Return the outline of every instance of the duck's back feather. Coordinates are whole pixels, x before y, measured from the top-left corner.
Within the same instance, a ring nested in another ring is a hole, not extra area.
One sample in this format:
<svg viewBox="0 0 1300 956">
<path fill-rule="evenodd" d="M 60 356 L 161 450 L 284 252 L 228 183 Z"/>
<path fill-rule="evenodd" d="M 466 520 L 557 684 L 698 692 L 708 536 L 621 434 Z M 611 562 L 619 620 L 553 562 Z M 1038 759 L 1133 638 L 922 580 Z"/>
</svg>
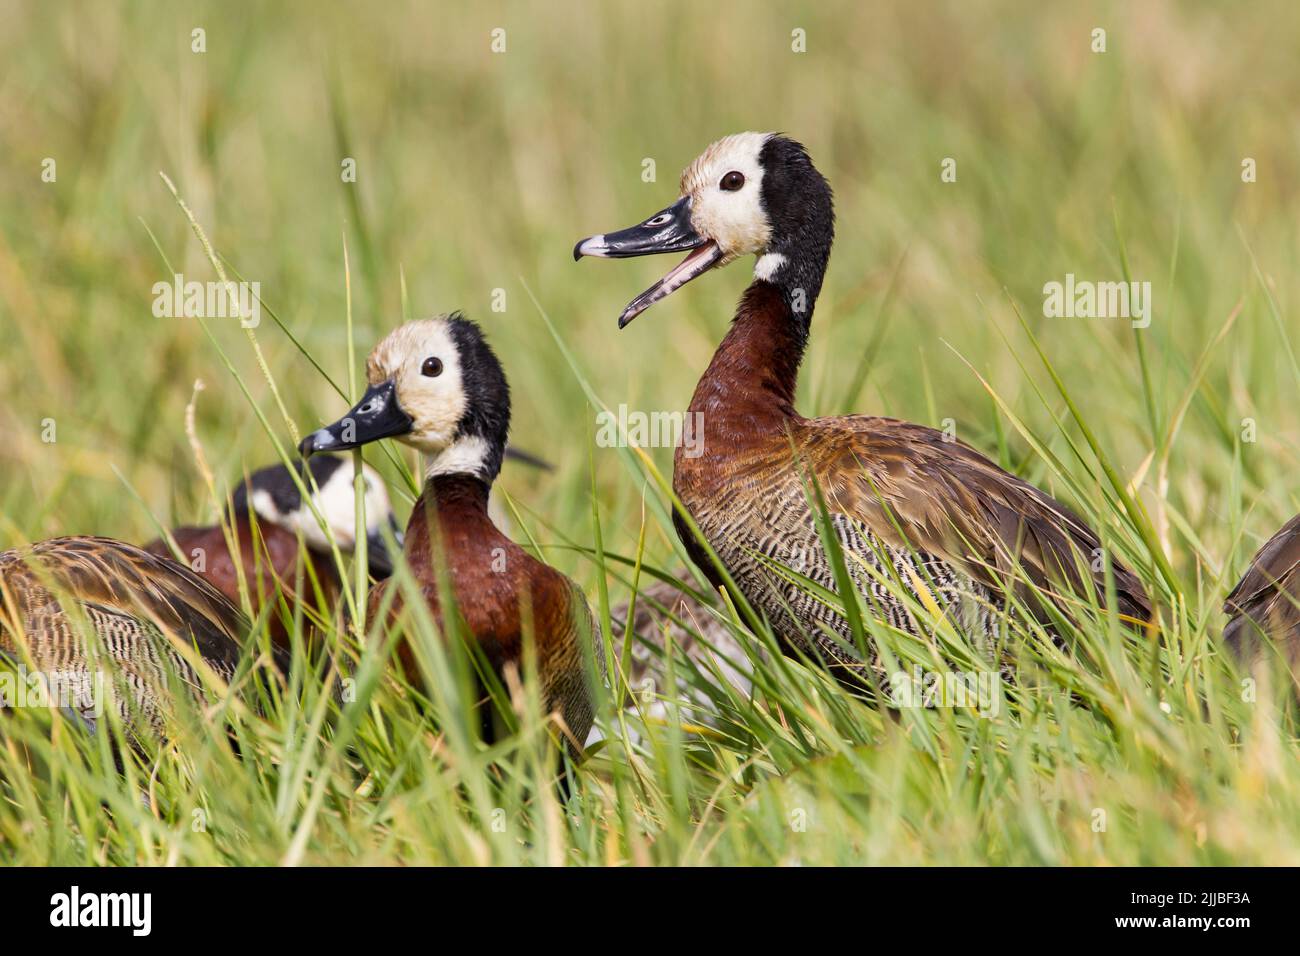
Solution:
<svg viewBox="0 0 1300 956">
<path fill-rule="evenodd" d="M 1296 515 L 1257 552 L 1242 578 L 1225 600 L 1224 610 L 1230 619 L 1224 630 L 1225 643 L 1239 656 L 1249 658 L 1256 656 L 1263 650 L 1265 637 L 1272 639 L 1292 662 L 1300 658 L 1300 515 Z"/>
<path fill-rule="evenodd" d="M 177 681 L 197 693 L 203 684 L 190 660 L 177 646 L 180 641 L 192 648 L 215 675 L 228 682 L 234 675 L 249 626 L 242 613 L 217 590 L 182 565 L 120 541 L 88 536 L 56 538 L 0 554 L 0 652 L 72 687 L 80 708 L 102 691 L 105 680 L 120 681 L 128 699 L 117 698 L 120 714 L 129 727 L 140 730 L 140 720 L 155 733 L 161 733 L 167 716 L 166 689 Z M 95 648 L 88 638 L 87 628 L 94 634 Z M 107 659 L 111 672 L 99 665 Z"/>
</svg>

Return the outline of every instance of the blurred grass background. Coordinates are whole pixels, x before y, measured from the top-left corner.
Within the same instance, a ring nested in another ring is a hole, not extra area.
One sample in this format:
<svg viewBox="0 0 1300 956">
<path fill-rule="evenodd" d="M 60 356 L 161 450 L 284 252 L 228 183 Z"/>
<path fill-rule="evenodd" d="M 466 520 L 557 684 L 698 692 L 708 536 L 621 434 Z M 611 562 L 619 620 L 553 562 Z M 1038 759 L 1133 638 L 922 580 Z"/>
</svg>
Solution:
<svg viewBox="0 0 1300 956">
<path fill-rule="evenodd" d="M 636 221 L 677 197 L 677 172 L 715 137 L 742 129 L 781 130 L 804 142 L 836 191 L 838 236 L 799 389 L 804 414 L 872 412 L 943 426 L 1023 475 L 1069 498 L 998 411 L 967 363 L 1074 469 L 1066 441 L 1075 436 L 1010 305 L 1015 301 L 1106 450 L 1152 512 L 1164 514 L 1171 560 L 1187 584 L 1190 616 L 1217 629 L 1222 596 L 1261 541 L 1300 508 L 1300 390 L 1296 366 L 1297 192 L 1300 187 L 1300 8 L 1286 0 L 1229 6 L 1211 3 L 851 3 L 387 4 L 375 10 L 336 4 L 0 3 L 0 332 L 6 347 L 0 367 L 0 546 L 71 532 L 151 538 L 151 518 L 123 489 L 125 479 L 164 523 L 213 517 L 184 432 L 184 408 L 199 377 L 198 432 L 217 476 L 228 481 L 275 458 L 266 435 L 195 320 L 154 318 L 152 284 L 169 278 L 149 233 L 189 280 L 216 276 L 157 172 L 165 170 L 223 255 L 339 382 L 347 382 L 343 245 L 351 260 L 358 355 L 402 319 L 402 274 L 414 316 L 460 309 L 487 328 L 515 393 L 514 441 L 558 466 L 550 475 L 508 467 L 501 483 L 535 518 L 542 541 L 592 542 L 590 455 L 606 548 L 634 552 L 645 493 L 609 449 L 592 449 L 594 413 L 523 286 L 535 292 L 603 401 L 648 410 L 684 408 L 746 281 L 740 266 L 697 282 L 620 333 L 615 316 L 668 262 L 572 263 L 575 239 Z M 1133 279 L 1153 284 L 1153 323 L 1137 333 L 1121 320 L 1043 318 L 1042 287 L 1048 281 L 1122 279 L 1126 262 Z M 265 313 L 256 335 L 301 434 L 345 407 Z M 244 333 L 230 320 L 212 328 L 283 441 L 289 441 Z M 547 556 L 594 592 L 595 565 L 559 548 Z M 672 533 L 652 525 L 646 551 L 667 563 Z M 1196 379 L 1192 371 L 1238 305 L 1236 322 Z M 944 157 L 957 159 L 957 182 L 939 181 Z M 356 158 L 356 184 L 340 181 L 343 158 Z M 1107 30 L 1105 54 L 1090 51 L 1094 27 Z M 1241 182 L 1245 157 L 1257 161 L 1258 181 Z M 793 29 L 806 30 L 806 53 L 791 52 Z M 505 29 L 506 52 L 491 52 L 492 29 Z M 57 182 L 41 182 L 45 158 L 57 161 Z M 193 29 L 205 29 L 206 53 L 191 52 Z M 643 159 L 655 160 L 658 182 L 642 182 Z M 57 442 L 41 441 L 45 418 L 56 420 Z M 506 311 L 492 312 L 494 289 L 505 289 Z M 1271 831 L 1258 850 L 1281 852 Z M 668 474 L 670 450 L 652 454 Z M 1248 418 L 1258 440 L 1240 440 Z"/>
</svg>

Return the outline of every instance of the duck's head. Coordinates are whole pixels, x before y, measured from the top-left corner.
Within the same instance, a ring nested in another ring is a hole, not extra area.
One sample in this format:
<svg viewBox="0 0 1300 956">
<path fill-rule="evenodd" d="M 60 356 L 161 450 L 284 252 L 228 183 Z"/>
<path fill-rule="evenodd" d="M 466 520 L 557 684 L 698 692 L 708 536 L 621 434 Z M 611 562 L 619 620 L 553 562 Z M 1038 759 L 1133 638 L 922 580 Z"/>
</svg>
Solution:
<svg viewBox="0 0 1300 956">
<path fill-rule="evenodd" d="M 302 454 L 353 448 L 384 438 L 395 438 L 430 456 L 429 475 L 469 474 L 490 485 L 499 473 L 505 449 L 510 415 L 509 388 L 502 368 L 477 325 L 459 314 L 409 322 L 394 330 L 373 349 L 367 361 L 368 389 L 359 402 L 341 419 L 309 435 L 299 447 Z"/>
<path fill-rule="evenodd" d="M 256 470 L 232 494 L 232 512 L 236 515 L 254 513 L 259 520 L 302 535 L 308 546 L 324 554 L 330 550 L 330 541 L 315 515 L 320 514 L 341 550 L 349 553 L 356 548 L 356 515 L 355 470 L 353 461 L 348 457 L 322 456 L 308 462 L 309 474 L 301 477 L 311 492 L 309 504 L 303 500 L 297 484 L 286 466 L 279 464 Z M 368 565 L 374 577 L 385 577 L 393 572 L 392 558 L 384 537 L 385 529 L 401 546 L 403 533 L 394 515 L 384 482 L 374 469 L 364 464 L 363 473 Z"/>
<path fill-rule="evenodd" d="M 618 258 L 687 251 L 688 257 L 626 307 L 619 318 L 620 329 L 645 310 L 704 272 L 747 255 L 756 255 L 755 278 L 776 285 L 798 317 L 806 323 L 819 292 L 833 236 L 833 207 L 831 190 L 801 144 L 779 134 L 747 132 L 726 137 L 710 145 L 682 174 L 680 199 L 633 227 L 580 240 L 574 250 L 575 260 L 585 255 Z"/>
</svg>

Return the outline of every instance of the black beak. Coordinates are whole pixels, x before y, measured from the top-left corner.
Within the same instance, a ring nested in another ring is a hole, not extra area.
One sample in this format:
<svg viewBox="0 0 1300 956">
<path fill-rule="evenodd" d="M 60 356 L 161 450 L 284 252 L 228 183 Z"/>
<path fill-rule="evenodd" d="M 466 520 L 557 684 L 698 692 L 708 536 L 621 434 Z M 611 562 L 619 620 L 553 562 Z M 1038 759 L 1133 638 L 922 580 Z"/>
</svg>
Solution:
<svg viewBox="0 0 1300 956">
<path fill-rule="evenodd" d="M 368 570 L 371 577 L 377 579 L 387 578 L 393 573 L 394 567 L 393 554 L 387 543 L 386 535 L 378 528 L 369 532 L 367 536 L 367 552 Z M 390 515 L 387 530 L 399 549 L 404 545 L 404 533 L 396 518 Z"/>
<path fill-rule="evenodd" d="M 401 408 L 397 401 L 395 382 L 390 380 L 369 388 L 358 403 L 341 419 L 310 434 L 300 444 L 299 451 L 305 458 L 318 452 L 352 449 L 381 439 L 410 433 L 414 421 Z"/>
<path fill-rule="evenodd" d="M 639 224 L 617 232 L 593 236 L 578 242 L 574 249 L 575 262 L 583 256 L 613 258 L 627 258 L 653 254 L 687 251 L 702 245 L 706 240 L 696 232 L 691 222 L 691 204 L 689 196 L 683 198 Z"/>
<path fill-rule="evenodd" d="M 629 304 L 619 317 L 619 327 L 623 328 L 640 313 L 685 284 L 719 263 L 722 258 L 721 250 L 711 240 L 697 233 L 691 221 L 691 205 L 689 197 L 684 197 L 638 225 L 617 232 L 594 236 L 578 242 L 574 249 L 575 261 L 585 255 L 609 258 L 624 258 L 694 250 L 685 260 Z"/>
</svg>

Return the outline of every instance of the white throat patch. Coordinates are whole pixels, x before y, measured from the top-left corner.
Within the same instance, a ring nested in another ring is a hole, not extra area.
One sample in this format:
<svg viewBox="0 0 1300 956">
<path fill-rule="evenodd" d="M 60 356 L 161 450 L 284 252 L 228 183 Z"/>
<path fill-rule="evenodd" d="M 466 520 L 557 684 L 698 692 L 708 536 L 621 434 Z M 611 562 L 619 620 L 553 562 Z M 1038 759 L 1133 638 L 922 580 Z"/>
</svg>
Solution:
<svg viewBox="0 0 1300 956">
<path fill-rule="evenodd" d="M 431 460 L 425 477 L 431 478 L 438 475 L 459 474 L 470 474 L 486 479 L 487 462 L 489 447 L 485 440 L 476 436 L 467 436 L 458 439 Z"/>
<path fill-rule="evenodd" d="M 775 274 L 788 261 L 783 254 L 773 252 L 762 255 L 758 258 L 754 269 L 754 278 L 769 282 Z"/>
</svg>

